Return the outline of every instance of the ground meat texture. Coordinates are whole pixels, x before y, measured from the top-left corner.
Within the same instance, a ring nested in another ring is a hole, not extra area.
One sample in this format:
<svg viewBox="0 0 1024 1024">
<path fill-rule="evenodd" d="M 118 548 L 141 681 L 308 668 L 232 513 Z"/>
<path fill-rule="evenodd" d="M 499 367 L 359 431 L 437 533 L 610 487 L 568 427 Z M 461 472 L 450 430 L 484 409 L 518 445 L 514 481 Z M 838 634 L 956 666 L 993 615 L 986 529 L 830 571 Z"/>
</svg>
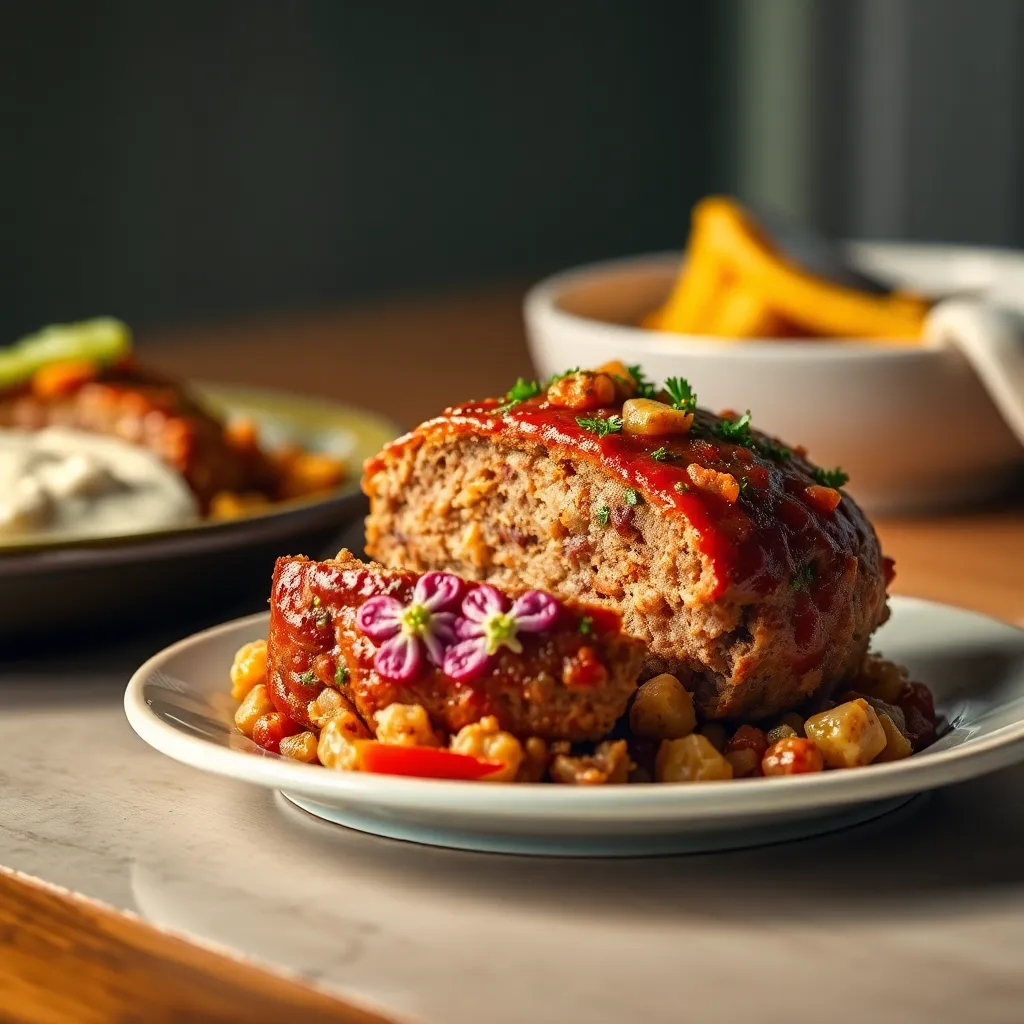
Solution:
<svg viewBox="0 0 1024 1024">
<path fill-rule="evenodd" d="M 811 464 L 755 432 L 739 445 L 718 437 L 718 418 L 699 410 L 690 435 L 654 439 L 614 433 L 600 438 L 579 425 L 571 412 L 552 408 L 540 397 L 500 414 L 494 401 L 452 409 L 395 442 L 366 464 L 363 485 L 372 505 L 367 522 L 367 550 L 382 563 L 416 570 L 445 569 L 502 587 L 537 587 L 567 598 L 601 603 L 621 613 L 627 631 L 647 643 L 644 677 L 671 671 L 692 691 L 701 717 L 755 719 L 789 709 L 848 677 L 862 661 L 872 631 L 887 618 L 885 576 L 876 533 L 847 494 L 830 510 L 807 489 L 816 485 Z M 604 418 L 619 411 L 611 407 L 595 414 Z"/>
<path fill-rule="evenodd" d="M 213 496 L 221 491 L 271 493 L 276 475 L 272 465 L 258 448 L 241 451 L 229 443 L 222 423 L 203 408 L 179 384 L 134 367 L 125 369 L 109 368 L 96 380 L 90 381 L 66 395 L 43 398 L 24 390 L 7 394 L 0 398 L 0 426 L 35 430 L 54 425 L 108 435 L 149 448 L 184 477 L 205 512 Z"/>
<path fill-rule="evenodd" d="M 522 655 L 502 648 L 482 678 L 458 683 L 426 664 L 417 678 L 402 684 L 382 678 L 372 666 L 376 648 L 354 625 L 358 609 L 369 598 L 382 593 L 408 603 L 418 575 L 364 563 L 343 552 L 337 558 L 319 563 L 300 557 L 278 559 L 273 579 L 268 654 L 268 690 L 277 709 L 309 728 L 308 706 L 326 686 L 335 687 L 354 704 L 364 721 L 372 723 L 375 712 L 396 703 L 423 705 L 435 726 L 450 734 L 493 714 L 502 729 L 522 738 L 585 740 L 602 738 L 626 710 L 644 659 L 644 644 L 622 633 L 620 617 L 607 609 L 566 602 L 553 629 L 537 635 L 521 634 Z M 527 588 L 510 588 L 509 597 Z"/>
</svg>

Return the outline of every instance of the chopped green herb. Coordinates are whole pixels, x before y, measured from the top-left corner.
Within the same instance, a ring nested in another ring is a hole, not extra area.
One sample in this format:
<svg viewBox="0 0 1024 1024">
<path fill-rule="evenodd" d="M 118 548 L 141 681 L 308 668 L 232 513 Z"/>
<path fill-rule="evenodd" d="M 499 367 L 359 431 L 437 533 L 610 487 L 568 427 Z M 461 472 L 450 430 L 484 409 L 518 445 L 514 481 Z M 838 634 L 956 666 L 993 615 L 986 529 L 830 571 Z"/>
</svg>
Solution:
<svg viewBox="0 0 1024 1024">
<path fill-rule="evenodd" d="M 674 490 L 680 493 L 684 493 L 690 490 L 689 486 L 686 482 L 682 481 L 677 481 L 673 486 Z"/>
<path fill-rule="evenodd" d="M 689 383 L 684 377 L 670 377 L 665 380 L 665 388 L 671 399 L 672 408 L 685 412 L 692 413 L 696 410 L 697 397 Z"/>
<path fill-rule="evenodd" d="M 577 424 L 584 429 L 601 437 L 622 431 L 622 416 L 613 415 L 606 418 L 591 417 L 593 418 L 576 417 Z"/>
<path fill-rule="evenodd" d="M 812 564 L 808 563 L 798 568 L 791 581 L 792 589 L 796 591 L 807 590 L 816 577 L 816 573 Z"/>
<path fill-rule="evenodd" d="M 607 526 L 610 519 L 610 510 L 608 506 L 601 506 L 596 510 L 595 517 L 596 522 L 601 526 Z"/>
<path fill-rule="evenodd" d="M 306 670 L 299 677 L 299 683 L 304 686 L 315 686 L 318 680 L 315 674 L 312 670 Z"/>
<path fill-rule="evenodd" d="M 548 379 L 547 386 L 549 387 L 556 382 L 581 371 L 579 367 L 573 367 L 561 373 L 554 374 Z"/>
<path fill-rule="evenodd" d="M 626 488 L 624 492 L 624 498 L 627 505 L 632 506 L 638 505 L 642 500 L 641 496 L 637 490 L 633 488 Z"/>
<path fill-rule="evenodd" d="M 326 629 L 330 622 L 329 615 L 325 612 L 317 616 L 315 620 L 316 629 Z"/>
<path fill-rule="evenodd" d="M 669 452 L 665 446 L 661 446 L 650 453 L 652 458 L 657 461 L 665 461 L 674 457 L 672 453 Z"/>
<path fill-rule="evenodd" d="M 504 403 L 498 408 L 503 412 L 507 411 L 522 402 L 540 395 L 543 389 L 537 381 L 528 381 L 521 377 L 506 394 Z"/>
<path fill-rule="evenodd" d="M 581 635 L 588 636 L 593 633 L 593 618 L 590 616 L 583 616 L 579 623 L 578 630 Z"/>
<path fill-rule="evenodd" d="M 746 495 L 751 487 L 750 483 L 748 479 L 744 477 L 739 480 L 739 487 L 741 496 Z"/>
<path fill-rule="evenodd" d="M 721 420 L 714 425 L 713 432 L 719 437 L 738 445 L 750 448 L 754 446 L 754 441 L 750 429 L 751 415 L 748 409 L 742 416 L 735 420 Z"/>
<path fill-rule="evenodd" d="M 839 467 L 830 470 L 816 467 L 812 471 L 812 475 L 817 482 L 824 486 L 838 489 L 844 486 L 849 480 L 849 476 Z"/>
<path fill-rule="evenodd" d="M 791 450 L 783 444 L 770 439 L 765 439 L 758 443 L 757 448 L 758 452 L 763 456 L 778 461 L 784 461 L 791 458 L 792 454 Z"/>
<path fill-rule="evenodd" d="M 348 667 L 342 664 L 338 664 L 335 670 L 334 681 L 336 686 L 340 687 L 348 682 L 350 674 Z"/>
<path fill-rule="evenodd" d="M 626 366 L 635 384 L 636 388 L 636 397 L 643 398 L 652 399 L 656 397 L 656 389 L 653 383 L 649 381 L 639 365 Z"/>
<path fill-rule="evenodd" d="M 312 599 L 312 606 L 315 608 L 319 608 L 322 604 L 322 599 L 318 596 L 314 595 Z"/>
</svg>

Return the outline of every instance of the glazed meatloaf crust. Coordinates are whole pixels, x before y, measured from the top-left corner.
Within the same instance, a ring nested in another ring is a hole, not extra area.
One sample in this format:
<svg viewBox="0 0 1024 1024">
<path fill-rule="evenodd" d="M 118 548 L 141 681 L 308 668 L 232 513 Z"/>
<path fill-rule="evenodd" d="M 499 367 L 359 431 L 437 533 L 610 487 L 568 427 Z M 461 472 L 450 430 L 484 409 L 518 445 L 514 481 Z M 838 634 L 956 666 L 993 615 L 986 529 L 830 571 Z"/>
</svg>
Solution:
<svg viewBox="0 0 1024 1024">
<path fill-rule="evenodd" d="M 874 629 L 887 618 L 886 590 L 891 563 L 883 559 L 875 533 L 857 505 L 803 455 L 748 427 L 747 418 L 719 417 L 698 409 L 689 431 L 664 438 L 631 434 L 621 428 L 622 401 L 583 413 L 554 403 L 543 393 L 512 404 L 491 400 L 450 409 L 395 442 L 366 464 L 363 485 L 372 506 L 367 522 L 367 551 L 385 565 L 419 570 L 444 569 L 506 587 L 538 587 L 568 598 L 600 603 L 621 613 L 626 630 L 648 644 L 644 677 L 669 670 L 691 689 L 702 717 L 756 719 L 786 710 L 837 684 L 860 664 Z"/>
<path fill-rule="evenodd" d="M 519 634 L 517 641 L 494 652 L 477 676 L 452 678 L 423 658 L 415 671 L 400 679 L 379 672 L 377 640 L 361 623 L 359 612 L 371 599 L 390 598 L 408 611 L 416 593 L 417 575 L 362 562 L 342 551 L 336 559 L 318 562 L 299 556 L 278 559 L 273 577 L 268 652 L 268 691 L 278 710 L 303 727 L 313 728 L 308 707 L 326 686 L 338 689 L 353 705 L 372 730 L 374 713 L 396 703 L 422 705 L 436 728 L 452 733 L 489 715 L 497 716 L 502 728 L 518 736 L 571 741 L 602 738 L 624 712 L 636 687 L 644 656 L 644 644 L 622 633 L 621 617 L 605 608 L 547 599 L 558 613 L 548 626 Z M 479 584 L 448 580 L 458 588 L 458 603 L 480 588 Z M 517 585 L 505 601 L 525 590 Z"/>
</svg>

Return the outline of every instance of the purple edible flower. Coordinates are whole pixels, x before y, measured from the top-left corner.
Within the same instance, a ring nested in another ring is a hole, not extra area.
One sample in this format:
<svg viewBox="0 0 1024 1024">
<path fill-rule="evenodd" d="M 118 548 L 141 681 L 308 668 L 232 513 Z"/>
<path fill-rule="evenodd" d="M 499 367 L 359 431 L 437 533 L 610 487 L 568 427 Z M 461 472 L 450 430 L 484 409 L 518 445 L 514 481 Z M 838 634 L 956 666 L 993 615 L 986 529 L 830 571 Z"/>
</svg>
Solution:
<svg viewBox="0 0 1024 1024">
<path fill-rule="evenodd" d="M 462 618 L 457 620 L 456 631 L 460 640 L 448 649 L 444 657 L 443 670 L 453 680 L 466 681 L 479 676 L 485 671 L 491 657 L 504 647 L 517 654 L 523 651 L 522 643 L 517 636 L 521 633 L 540 633 L 550 628 L 557 617 L 560 607 L 559 602 L 551 595 L 538 591 L 530 591 L 519 596 L 509 610 L 507 599 L 496 589 L 488 585 L 481 585 L 468 594 L 462 604 Z"/>
<path fill-rule="evenodd" d="M 416 677 L 422 666 L 424 648 L 430 662 L 439 668 L 443 664 L 446 651 L 454 641 L 456 616 L 453 609 L 463 593 L 463 580 L 449 573 L 429 572 L 416 582 L 411 602 L 404 606 L 395 598 L 383 595 L 371 598 L 362 605 L 356 617 L 356 625 L 369 639 L 380 645 L 373 664 L 382 677 L 398 682 L 407 682 Z"/>
</svg>

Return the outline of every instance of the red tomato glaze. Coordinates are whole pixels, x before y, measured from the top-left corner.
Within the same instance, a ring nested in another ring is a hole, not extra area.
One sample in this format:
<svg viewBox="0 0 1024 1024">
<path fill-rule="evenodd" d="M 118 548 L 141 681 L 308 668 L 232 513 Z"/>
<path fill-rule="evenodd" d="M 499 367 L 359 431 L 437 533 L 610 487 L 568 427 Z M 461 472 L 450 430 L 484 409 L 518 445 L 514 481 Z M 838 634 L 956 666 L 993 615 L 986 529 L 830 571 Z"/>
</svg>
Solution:
<svg viewBox="0 0 1024 1024">
<path fill-rule="evenodd" d="M 638 491 L 645 503 L 663 514 L 683 518 L 692 530 L 698 550 L 705 556 L 715 577 L 710 598 L 715 599 L 731 589 L 752 600 L 786 585 L 803 592 L 797 606 L 797 639 L 810 667 L 826 641 L 820 628 L 819 611 L 828 606 L 836 582 L 852 571 L 845 551 L 860 550 L 872 529 L 858 509 L 843 496 L 835 508 L 820 500 L 812 466 L 801 449 L 789 454 L 768 443 L 766 435 L 752 431 L 754 449 L 722 439 L 714 433 L 719 418 L 699 409 L 689 434 L 650 438 L 618 432 L 601 437 L 577 423 L 577 411 L 553 406 L 541 395 L 500 413 L 497 399 L 454 407 L 396 441 L 365 465 L 367 477 L 382 469 L 389 454 L 439 436 L 469 434 L 524 447 L 534 442 L 545 447 L 552 457 L 589 462 Z M 687 469 L 692 465 L 732 475 L 740 485 L 740 498 L 734 503 L 713 492 L 697 488 Z M 632 529 L 633 517 L 627 522 L 612 509 L 612 524 L 621 531 Z M 585 414 L 604 418 L 622 413 L 620 405 Z M 651 452 L 663 447 L 665 458 L 654 459 Z"/>
</svg>

